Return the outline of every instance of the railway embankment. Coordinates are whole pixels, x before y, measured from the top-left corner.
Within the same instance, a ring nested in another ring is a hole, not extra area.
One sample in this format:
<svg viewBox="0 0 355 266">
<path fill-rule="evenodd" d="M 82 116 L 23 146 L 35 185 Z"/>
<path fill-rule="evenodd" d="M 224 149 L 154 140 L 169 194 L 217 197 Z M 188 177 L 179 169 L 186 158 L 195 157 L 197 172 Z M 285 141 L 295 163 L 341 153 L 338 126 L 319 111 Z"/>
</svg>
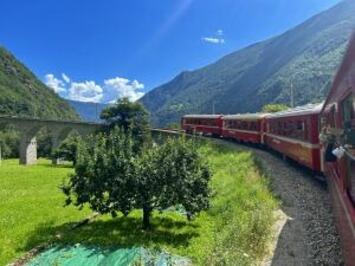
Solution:
<svg viewBox="0 0 355 266">
<path fill-rule="evenodd" d="M 279 266 L 304 265 L 344 265 L 340 239 L 336 227 L 335 218 L 332 211 L 331 200 L 326 182 L 321 180 L 315 175 L 296 164 L 289 161 L 284 161 L 282 157 L 270 151 L 248 146 L 238 144 L 234 142 L 218 139 L 208 139 L 219 144 L 234 147 L 236 151 L 245 150 L 252 151 L 255 155 L 256 159 L 259 163 L 260 169 L 263 173 L 270 181 L 270 188 L 279 199 L 280 203 L 280 209 L 274 213 L 277 217 L 274 227 L 274 231 L 273 242 L 270 247 L 270 253 L 263 262 L 263 265 Z M 158 131 L 160 135 L 170 135 L 178 136 L 179 132 L 169 131 Z"/>
<path fill-rule="evenodd" d="M 232 142 L 228 142 L 221 140 L 214 140 L 218 143 L 234 147 L 239 150 L 244 149 L 251 150 L 256 156 L 262 169 L 266 174 L 270 180 L 270 185 L 273 192 L 280 200 L 280 212 L 277 214 L 279 218 L 275 226 L 275 233 L 272 253 L 266 260 L 264 264 L 275 266 L 302 265 L 343 265 L 343 263 L 340 240 L 336 229 L 335 218 L 332 212 L 331 201 L 327 186 L 325 182 L 318 179 L 313 175 L 300 167 L 296 164 L 285 161 L 279 155 L 261 149 L 244 146 Z"/>
</svg>

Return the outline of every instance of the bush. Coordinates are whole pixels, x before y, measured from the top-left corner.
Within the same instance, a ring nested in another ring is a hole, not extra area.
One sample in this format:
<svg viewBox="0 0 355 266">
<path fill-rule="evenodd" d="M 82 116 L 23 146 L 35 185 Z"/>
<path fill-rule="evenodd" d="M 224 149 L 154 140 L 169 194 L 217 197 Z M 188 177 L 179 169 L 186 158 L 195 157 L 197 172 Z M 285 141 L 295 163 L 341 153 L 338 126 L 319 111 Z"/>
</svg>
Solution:
<svg viewBox="0 0 355 266">
<path fill-rule="evenodd" d="M 81 139 L 80 136 L 72 134 L 73 135 L 70 135 L 60 144 L 58 148 L 54 150 L 53 155 L 54 158 L 60 158 L 70 162 L 73 162 L 73 165 L 76 165 L 76 161 L 78 145 Z"/>
<path fill-rule="evenodd" d="M 18 132 L 14 130 L 9 128 L 2 131 L 0 131 L 0 144 L 1 154 L 2 158 L 15 158 L 19 156 L 19 143 L 20 137 Z"/>
</svg>

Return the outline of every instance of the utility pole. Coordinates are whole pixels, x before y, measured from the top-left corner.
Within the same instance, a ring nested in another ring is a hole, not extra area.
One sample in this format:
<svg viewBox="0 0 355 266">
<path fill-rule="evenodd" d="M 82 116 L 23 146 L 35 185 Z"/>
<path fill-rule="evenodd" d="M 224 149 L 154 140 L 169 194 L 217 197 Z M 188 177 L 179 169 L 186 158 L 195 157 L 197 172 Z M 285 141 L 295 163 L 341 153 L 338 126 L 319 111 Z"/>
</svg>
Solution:
<svg viewBox="0 0 355 266">
<path fill-rule="evenodd" d="M 291 108 L 294 108 L 294 96 L 293 81 L 291 77 L 290 88 L 290 104 Z"/>
</svg>

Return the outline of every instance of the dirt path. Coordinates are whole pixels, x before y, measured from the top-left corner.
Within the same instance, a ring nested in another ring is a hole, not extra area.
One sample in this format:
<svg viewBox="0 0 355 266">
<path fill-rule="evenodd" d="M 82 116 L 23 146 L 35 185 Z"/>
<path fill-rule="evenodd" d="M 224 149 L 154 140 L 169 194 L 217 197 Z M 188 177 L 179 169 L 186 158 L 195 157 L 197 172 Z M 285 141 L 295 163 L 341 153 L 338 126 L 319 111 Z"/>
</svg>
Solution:
<svg viewBox="0 0 355 266">
<path fill-rule="evenodd" d="M 232 145 L 239 149 L 247 149 L 253 151 L 261 160 L 267 168 L 271 182 L 271 186 L 276 196 L 280 197 L 281 205 L 281 209 L 280 213 L 284 213 L 279 223 L 279 235 L 275 242 L 276 243 L 274 252 L 266 264 L 274 266 L 309 265 L 343 265 L 339 237 L 337 233 L 331 207 L 330 197 L 325 183 L 316 179 L 310 174 L 296 166 L 284 161 L 278 156 L 269 152 L 253 148 L 249 148 L 228 142 L 227 145 Z M 223 141 L 218 141 L 225 144 L 227 143 Z"/>
</svg>

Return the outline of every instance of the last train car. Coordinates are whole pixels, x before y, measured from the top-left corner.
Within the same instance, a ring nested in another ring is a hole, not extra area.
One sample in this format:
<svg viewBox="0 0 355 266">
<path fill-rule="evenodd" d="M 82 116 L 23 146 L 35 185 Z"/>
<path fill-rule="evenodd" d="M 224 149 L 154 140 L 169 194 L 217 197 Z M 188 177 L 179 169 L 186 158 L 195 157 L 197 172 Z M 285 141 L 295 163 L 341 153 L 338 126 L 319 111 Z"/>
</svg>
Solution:
<svg viewBox="0 0 355 266">
<path fill-rule="evenodd" d="M 324 172 L 329 185 L 333 201 L 335 215 L 337 219 L 338 230 L 342 239 L 344 257 L 347 265 L 355 265 L 355 35 L 353 35 L 346 54 L 337 74 L 334 80 L 321 114 L 321 132 L 320 139 L 323 147 L 322 152 L 324 160 Z"/>
<path fill-rule="evenodd" d="M 266 119 L 266 126 L 265 141 L 267 146 L 287 157 L 312 170 L 317 172 L 321 172 L 320 150 L 319 139 L 319 117 L 322 106 L 322 104 L 310 104 L 269 115 Z"/>
<path fill-rule="evenodd" d="M 223 116 L 221 115 L 187 115 L 182 118 L 181 123 L 181 127 L 186 133 L 191 134 L 202 134 L 208 136 L 220 137 L 222 133 L 222 125 L 223 121 L 222 120 Z"/>
<path fill-rule="evenodd" d="M 265 120 L 266 114 L 260 114 L 245 114 L 231 115 L 227 115 L 223 117 L 223 129 L 222 133 L 223 137 L 236 140 L 241 142 L 255 144 L 263 144 L 264 140 L 263 135 L 265 127 Z"/>
</svg>

